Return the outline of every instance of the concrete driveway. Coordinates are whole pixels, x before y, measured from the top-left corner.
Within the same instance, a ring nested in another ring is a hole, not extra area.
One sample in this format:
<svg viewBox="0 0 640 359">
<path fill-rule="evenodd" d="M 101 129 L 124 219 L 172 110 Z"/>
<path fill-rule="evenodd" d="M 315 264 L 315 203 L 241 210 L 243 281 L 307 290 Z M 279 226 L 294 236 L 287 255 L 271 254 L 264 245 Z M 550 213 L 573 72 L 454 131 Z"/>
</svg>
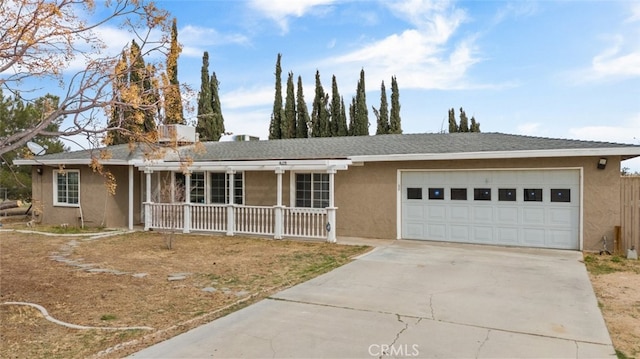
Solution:
<svg viewBox="0 0 640 359">
<path fill-rule="evenodd" d="M 281 292 L 227 316 L 134 354 L 132 358 L 330 358 L 369 358 L 400 357 L 451 358 L 615 358 L 615 353 L 579 252 L 550 250 L 517 249 L 483 246 L 395 241 L 379 247 L 351 263 L 319 277 Z"/>
</svg>

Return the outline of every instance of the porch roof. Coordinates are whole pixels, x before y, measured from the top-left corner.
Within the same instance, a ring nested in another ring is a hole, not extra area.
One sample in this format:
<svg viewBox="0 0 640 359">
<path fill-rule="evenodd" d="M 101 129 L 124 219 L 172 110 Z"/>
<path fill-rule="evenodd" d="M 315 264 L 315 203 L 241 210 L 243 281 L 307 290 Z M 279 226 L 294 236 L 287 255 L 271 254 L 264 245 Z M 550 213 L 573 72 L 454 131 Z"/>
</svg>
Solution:
<svg viewBox="0 0 640 359">
<path fill-rule="evenodd" d="M 89 164 L 92 157 L 102 158 L 102 164 L 123 165 L 132 164 L 137 166 L 148 165 L 155 167 L 166 165 L 172 166 L 186 158 L 193 160 L 194 165 L 205 164 L 209 166 L 237 165 L 250 163 L 277 165 L 284 161 L 289 164 L 334 161 L 341 163 L 380 161 L 505 158 L 597 156 L 618 155 L 626 159 L 640 156 L 640 146 L 636 145 L 604 142 L 536 137 L 495 133 L 438 133 L 436 134 L 404 134 L 348 137 L 337 137 L 235 142 L 204 142 L 200 144 L 184 146 L 176 150 L 166 148 L 159 154 L 155 146 L 140 144 L 132 146 L 126 144 L 107 147 L 108 156 L 101 156 L 101 149 L 67 152 L 40 156 L 29 159 L 16 160 L 15 164 L 26 165 Z"/>
</svg>

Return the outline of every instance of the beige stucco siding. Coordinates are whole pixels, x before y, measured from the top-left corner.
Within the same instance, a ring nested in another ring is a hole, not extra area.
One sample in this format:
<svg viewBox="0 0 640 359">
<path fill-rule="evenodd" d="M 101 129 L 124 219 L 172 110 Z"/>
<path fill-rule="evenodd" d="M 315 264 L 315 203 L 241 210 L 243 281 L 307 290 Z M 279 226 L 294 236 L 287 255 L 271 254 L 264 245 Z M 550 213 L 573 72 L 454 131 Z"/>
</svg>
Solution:
<svg viewBox="0 0 640 359">
<path fill-rule="evenodd" d="M 114 166 L 106 168 L 114 175 L 116 182 L 116 194 L 112 195 L 108 193 L 103 175 L 94 172 L 87 166 L 68 166 L 65 170 L 80 170 L 80 206 L 54 206 L 54 198 L 53 175 L 56 168 L 44 167 L 42 175 L 37 174 L 35 165 L 32 170 L 34 206 L 41 211 L 41 223 L 51 225 L 58 225 L 66 223 L 72 226 L 79 226 L 82 220 L 85 226 L 94 227 L 126 227 L 128 223 L 128 168 L 124 166 Z M 140 223 L 140 173 L 135 169 L 134 174 L 134 223 Z"/>
<path fill-rule="evenodd" d="M 397 238 L 397 171 L 405 169 L 500 169 L 510 168 L 517 169 L 540 168 L 584 168 L 584 180 L 583 196 L 584 214 L 584 250 L 596 250 L 601 247 L 601 238 L 605 235 L 612 239 L 614 227 L 620 223 L 620 158 L 610 157 L 605 171 L 596 168 L 597 158 L 588 158 L 575 158 L 484 160 L 395 162 L 383 162 L 367 163 L 362 166 L 351 166 L 348 171 L 339 171 L 336 178 L 337 236 L 356 236 L 376 238 Z"/>
</svg>

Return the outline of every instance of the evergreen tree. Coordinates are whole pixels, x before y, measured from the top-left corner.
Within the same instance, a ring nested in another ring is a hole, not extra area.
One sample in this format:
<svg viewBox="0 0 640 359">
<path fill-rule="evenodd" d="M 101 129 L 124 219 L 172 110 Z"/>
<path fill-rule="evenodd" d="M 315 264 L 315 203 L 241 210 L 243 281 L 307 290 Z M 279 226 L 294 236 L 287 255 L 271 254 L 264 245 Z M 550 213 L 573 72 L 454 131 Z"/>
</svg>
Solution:
<svg viewBox="0 0 640 359">
<path fill-rule="evenodd" d="M 459 132 L 469 132 L 469 125 L 467 116 L 462 107 L 460 109 L 460 117 Z"/>
<path fill-rule="evenodd" d="M 281 125 L 281 130 L 282 138 L 296 138 L 296 117 L 295 98 L 295 94 L 293 76 L 293 72 L 289 72 L 287 83 L 285 104 L 284 111 L 284 116 Z"/>
<path fill-rule="evenodd" d="M 343 117 L 344 113 L 343 102 L 338 90 L 337 80 L 335 75 L 333 75 L 332 80 L 332 93 L 330 109 L 331 136 L 347 136 L 347 128 L 346 119 L 347 118 Z"/>
<path fill-rule="evenodd" d="M 219 97 L 219 82 L 216 75 L 215 70 L 211 76 L 209 83 L 211 88 L 211 105 L 213 116 L 213 123 L 215 131 L 213 132 L 211 140 L 215 141 L 219 141 L 220 137 L 225 133 L 224 119 L 221 108 L 221 103 Z"/>
<path fill-rule="evenodd" d="M 153 140 L 150 136 L 155 134 L 158 97 L 152 81 L 153 73 L 150 68 L 146 66 L 138 44 L 133 40 L 128 51 L 124 51 L 120 60 L 116 65 L 114 73 L 113 91 L 115 103 L 111 110 L 111 118 L 108 126 L 112 128 L 104 142 L 110 145 L 120 144 L 135 141 Z"/>
<path fill-rule="evenodd" d="M 299 75 L 297 83 L 297 99 L 296 128 L 295 126 L 296 132 L 295 138 L 308 138 L 308 127 L 310 120 L 307 105 L 304 99 L 303 88 L 301 76 Z"/>
<path fill-rule="evenodd" d="M 177 21 L 174 17 L 171 30 L 171 40 L 169 53 L 167 57 L 167 70 L 165 78 L 165 91 L 164 95 L 165 99 L 164 116 L 165 114 L 164 123 L 167 124 L 185 124 L 180 89 L 180 85 L 178 79 L 178 61 L 179 55 L 182 50 L 178 42 Z"/>
<path fill-rule="evenodd" d="M 31 102 L 24 101 L 17 93 L 14 97 L 4 97 L 0 86 L 0 137 L 9 135 L 17 128 L 27 128 L 41 123 L 43 116 L 54 111 L 59 105 L 60 100 L 58 96 L 48 94 Z M 3 153 L 0 157 L 0 188 L 7 188 L 7 198 L 30 200 L 32 188 L 31 166 L 12 166 L 13 160 L 17 157 L 29 156 L 27 146 L 21 148 Z M 65 150 L 64 145 L 58 137 L 43 136 L 39 135 L 30 140 L 46 148 L 46 154 L 58 153 Z M 45 132 L 57 133 L 64 118 L 58 118 L 44 128 Z"/>
<path fill-rule="evenodd" d="M 454 108 L 451 108 L 448 112 L 449 134 L 450 133 L 455 133 L 459 132 L 459 128 L 456 121 L 455 116 Z"/>
<path fill-rule="evenodd" d="M 329 137 L 331 136 L 329 120 L 329 112 L 327 108 L 328 99 L 328 95 L 325 95 L 323 87 L 321 83 L 319 71 L 317 70 L 315 78 L 315 95 L 313 103 L 311 118 L 312 126 L 311 137 Z"/>
<path fill-rule="evenodd" d="M 391 105 L 389 125 L 389 134 L 402 134 L 401 118 L 400 113 L 401 106 L 399 100 L 399 91 L 396 77 L 394 75 L 392 78 L 392 84 Z"/>
<path fill-rule="evenodd" d="M 480 123 L 476 121 L 474 116 L 472 116 L 471 121 L 470 128 L 470 132 L 474 132 L 478 133 L 481 132 L 480 129 Z"/>
<path fill-rule="evenodd" d="M 346 109 L 343 96 L 342 98 L 341 96 L 341 103 L 340 120 L 338 124 L 338 129 L 337 136 L 347 136 L 350 134 L 348 133 L 347 120 Z"/>
<path fill-rule="evenodd" d="M 273 108 L 270 125 L 269 139 L 282 139 L 282 131 L 281 133 L 282 125 L 283 111 L 281 81 L 281 57 L 282 57 L 281 53 L 278 53 L 277 58 L 275 74 L 275 96 Z"/>
<path fill-rule="evenodd" d="M 385 134 L 389 133 L 389 121 L 388 104 L 386 95 L 386 91 L 384 81 L 382 81 L 381 86 L 381 96 L 380 109 L 378 110 L 374 107 L 372 107 L 377 120 L 377 126 L 376 135 Z"/>
<path fill-rule="evenodd" d="M 358 82 L 356 95 L 355 102 L 355 117 L 354 122 L 353 135 L 356 136 L 369 135 L 369 131 L 368 110 L 366 102 L 365 75 L 364 69 L 362 69 L 360 73 L 360 78 Z"/>
<path fill-rule="evenodd" d="M 356 120 L 356 100 L 355 95 L 353 98 L 352 96 L 352 101 L 349 107 L 349 121 L 348 136 L 355 136 Z"/>
<path fill-rule="evenodd" d="M 203 55 L 203 61 L 201 69 L 201 88 L 198 95 L 197 116 L 197 121 L 196 130 L 199 135 L 200 141 L 209 141 L 213 139 L 214 126 L 213 121 L 213 115 L 212 102 L 211 87 L 209 73 L 209 57 L 208 52 L 205 51 Z"/>
</svg>

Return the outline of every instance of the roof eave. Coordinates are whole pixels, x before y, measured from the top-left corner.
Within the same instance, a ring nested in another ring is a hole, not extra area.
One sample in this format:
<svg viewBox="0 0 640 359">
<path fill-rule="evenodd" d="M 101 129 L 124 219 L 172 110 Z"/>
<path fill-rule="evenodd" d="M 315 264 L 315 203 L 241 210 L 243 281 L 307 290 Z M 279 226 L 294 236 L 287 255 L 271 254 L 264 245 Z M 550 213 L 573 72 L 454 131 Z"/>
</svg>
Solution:
<svg viewBox="0 0 640 359">
<path fill-rule="evenodd" d="M 640 147 L 624 147 L 620 148 L 614 147 L 612 148 L 566 149 L 541 150 L 500 151 L 462 152 L 454 153 L 429 153 L 407 154 L 373 155 L 360 155 L 348 157 L 354 162 L 373 162 L 396 161 L 437 160 L 461 160 L 484 159 L 537 158 L 570 157 L 622 156 L 625 159 L 640 157 Z"/>
</svg>

